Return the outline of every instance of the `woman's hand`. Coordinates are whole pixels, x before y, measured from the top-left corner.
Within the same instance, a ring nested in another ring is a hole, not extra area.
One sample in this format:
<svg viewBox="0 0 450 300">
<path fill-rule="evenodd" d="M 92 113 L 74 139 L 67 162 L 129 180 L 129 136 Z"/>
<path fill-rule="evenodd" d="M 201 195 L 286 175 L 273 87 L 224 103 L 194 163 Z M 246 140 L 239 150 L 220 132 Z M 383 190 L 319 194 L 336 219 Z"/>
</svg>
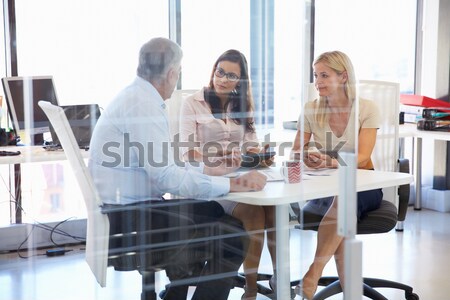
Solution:
<svg viewBox="0 0 450 300">
<path fill-rule="evenodd" d="M 266 144 L 263 148 L 257 147 L 247 147 L 246 151 L 248 152 L 246 153 L 258 154 L 260 153 L 264 154 L 264 153 L 268 152 L 269 146 L 269 144 Z M 274 156 L 265 158 L 259 162 L 259 166 L 266 167 L 268 167 L 272 165 L 274 161 Z M 262 156 L 260 157 L 264 157 L 266 156 Z"/>
<path fill-rule="evenodd" d="M 310 151 L 306 150 L 304 153 L 304 162 L 308 167 L 316 169 L 325 168 L 337 168 L 338 166 L 338 161 L 328 155 L 322 153 L 318 151 Z"/>
<path fill-rule="evenodd" d="M 204 161 L 205 165 L 204 170 L 204 174 L 215 176 L 221 176 L 233 172 L 239 168 L 241 164 L 241 153 L 239 148 L 234 148 L 229 155 L 224 156 L 219 159 L 211 161 Z"/>
<path fill-rule="evenodd" d="M 267 158 L 266 158 L 259 163 L 260 166 L 265 167 L 269 167 L 273 164 L 274 160 L 274 156 L 272 156 Z M 265 153 L 267 152 L 269 148 L 269 144 L 266 144 L 263 149 L 261 149 L 260 153 Z"/>
</svg>

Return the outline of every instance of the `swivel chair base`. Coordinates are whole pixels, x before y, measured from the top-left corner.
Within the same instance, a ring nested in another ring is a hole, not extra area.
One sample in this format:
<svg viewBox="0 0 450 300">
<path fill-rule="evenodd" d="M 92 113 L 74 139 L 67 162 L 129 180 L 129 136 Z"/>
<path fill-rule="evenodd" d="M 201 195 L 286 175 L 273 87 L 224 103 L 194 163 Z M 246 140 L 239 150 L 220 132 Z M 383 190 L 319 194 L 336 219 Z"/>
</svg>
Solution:
<svg viewBox="0 0 450 300">
<path fill-rule="evenodd" d="M 405 300 L 419 300 L 419 296 L 413 292 L 413 288 L 409 286 L 396 282 L 382 279 L 374 278 L 363 278 L 363 295 L 370 299 L 379 300 L 389 300 L 385 297 L 382 294 L 375 290 L 375 288 L 391 288 L 403 290 L 405 293 Z M 321 300 L 326 299 L 332 296 L 343 292 L 338 277 L 331 276 L 333 277 L 321 277 L 319 281 L 319 286 L 324 286 L 324 288 L 315 294 L 313 300 Z M 301 280 L 296 281 L 290 283 L 292 284 L 301 284 Z"/>
</svg>

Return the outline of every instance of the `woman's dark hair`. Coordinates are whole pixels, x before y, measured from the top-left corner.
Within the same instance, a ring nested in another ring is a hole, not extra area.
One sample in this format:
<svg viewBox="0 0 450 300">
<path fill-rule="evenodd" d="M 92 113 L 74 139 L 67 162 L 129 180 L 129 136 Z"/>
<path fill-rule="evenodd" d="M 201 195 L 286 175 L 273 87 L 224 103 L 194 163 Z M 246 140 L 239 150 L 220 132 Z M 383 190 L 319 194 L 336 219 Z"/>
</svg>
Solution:
<svg viewBox="0 0 450 300">
<path fill-rule="evenodd" d="M 224 112 L 230 107 L 230 118 L 237 124 L 244 124 L 246 132 L 255 132 L 254 124 L 254 120 L 252 115 L 253 111 L 253 101 L 250 84 L 249 77 L 247 60 L 243 54 L 237 50 L 231 49 L 223 53 L 216 61 L 213 66 L 210 78 L 208 89 L 205 89 L 205 100 L 210 105 L 213 115 L 217 118 L 221 118 Z M 219 99 L 215 92 L 213 80 L 215 71 L 218 65 L 221 61 L 227 61 L 239 64 L 241 74 L 235 90 L 230 93 L 224 108 L 222 109 Z"/>
</svg>

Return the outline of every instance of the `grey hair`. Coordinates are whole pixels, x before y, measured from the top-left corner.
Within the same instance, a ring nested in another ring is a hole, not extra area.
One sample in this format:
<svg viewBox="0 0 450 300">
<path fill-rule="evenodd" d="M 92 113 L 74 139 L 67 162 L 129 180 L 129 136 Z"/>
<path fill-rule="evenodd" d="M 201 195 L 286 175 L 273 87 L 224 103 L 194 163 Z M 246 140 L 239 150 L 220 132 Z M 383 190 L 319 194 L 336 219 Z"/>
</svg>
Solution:
<svg viewBox="0 0 450 300">
<path fill-rule="evenodd" d="M 157 81 L 164 79 L 169 69 L 181 62 L 183 54 L 182 50 L 178 44 L 168 39 L 160 37 L 161 38 L 153 38 L 142 46 L 139 53 L 139 62 L 137 70 L 137 75 L 148 81 Z"/>
</svg>

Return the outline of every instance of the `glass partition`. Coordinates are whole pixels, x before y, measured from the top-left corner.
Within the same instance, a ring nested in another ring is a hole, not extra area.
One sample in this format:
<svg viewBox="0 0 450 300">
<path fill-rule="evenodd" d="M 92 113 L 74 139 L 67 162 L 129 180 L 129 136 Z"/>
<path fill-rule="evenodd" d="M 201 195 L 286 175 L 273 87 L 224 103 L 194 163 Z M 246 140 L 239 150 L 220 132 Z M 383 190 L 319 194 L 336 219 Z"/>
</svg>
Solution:
<svg viewBox="0 0 450 300">
<path fill-rule="evenodd" d="M 227 1 L 193 0 L 178 2 L 181 42 L 184 55 L 180 69 L 182 90 L 175 92 L 165 104 L 154 108 L 152 118 L 138 118 L 134 121 L 170 132 L 178 132 L 182 142 L 187 142 L 188 127 L 195 128 L 195 140 L 203 149 L 168 142 L 161 155 L 169 163 L 176 162 L 188 166 L 192 176 L 165 182 L 156 177 L 150 186 L 142 172 L 132 175 L 102 176 L 104 169 L 99 167 L 96 179 L 112 207 L 109 213 L 114 214 L 115 201 L 133 201 L 133 188 L 142 193 L 168 186 L 167 198 L 176 201 L 185 194 L 194 195 L 211 182 L 222 181 L 235 188 L 243 174 L 255 170 L 268 177 L 264 189 L 238 190 L 213 200 L 235 201 L 231 206 L 221 205 L 224 210 L 242 223 L 249 247 L 244 264 L 239 268 L 247 289 L 233 289 L 227 299 L 241 299 L 244 292 L 252 295 L 256 273 L 267 273 L 259 283 L 269 298 L 285 299 L 302 294 L 309 297 L 323 288 L 315 288 L 320 275 L 343 274 L 348 278 L 345 299 L 361 299 L 361 243 L 355 240 L 357 220 L 376 206 L 360 209 L 356 189 L 367 189 L 355 177 L 379 166 L 371 161 L 372 149 L 395 149 L 379 141 L 397 132 L 377 130 L 388 125 L 381 120 L 381 110 L 390 105 L 378 104 L 378 97 L 398 102 L 398 85 L 381 95 L 375 92 L 372 83 L 358 81 L 365 70 L 360 58 L 367 52 L 358 47 L 343 48 L 338 42 L 328 44 L 322 36 L 327 19 L 316 17 L 317 24 L 311 24 L 311 7 L 316 2 L 318 14 L 324 10 L 323 1 L 249 1 L 233 0 Z M 139 47 L 154 36 L 169 37 L 169 5 L 165 0 L 124 2 L 116 1 L 16 1 L 19 75 L 53 75 L 59 104 L 98 103 L 104 110 L 119 92 L 135 78 Z M 31 224 L 12 238 L 7 247 L 27 245 L 31 249 L 37 244 L 49 247 L 48 233 L 42 238 L 33 232 L 37 223 L 51 223 L 57 227 L 66 220 L 86 218 L 87 213 L 75 175 L 61 150 L 59 159 L 51 162 L 34 153 L 43 149 L 22 147 L 26 161 L 20 164 L 21 202 L 14 207 L 23 211 L 22 218 L 11 222 Z M 131 296 L 137 299 L 141 291 L 140 276 L 135 272 L 131 276 L 109 269 L 107 288 L 100 287 L 85 264 L 83 252 L 83 274 L 75 285 L 66 282 L 64 293 L 78 295 L 80 283 L 88 289 L 81 291 L 84 298 L 106 299 Z M 192 170 L 202 161 L 202 171 L 233 158 L 235 154 L 250 165 L 234 166 L 216 175 L 231 178 L 198 179 L 203 183 L 193 187 L 180 184 L 193 179 Z M 218 60 L 224 64 L 213 65 L 227 49 L 236 49 L 246 58 L 248 75 L 241 65 L 229 59 Z M 44 294 L 31 265 L 26 267 L 32 275 L 30 289 L 41 299 Z M 165 292 L 169 271 L 157 273 L 156 292 Z M 309 28 L 316 26 L 314 62 L 309 62 L 311 45 Z M 185 105 L 208 100 L 221 102 L 204 104 L 206 111 L 187 109 Z M 96 152 L 81 151 L 83 160 L 92 154 L 107 156 L 97 143 Z M 201 242 L 210 241 L 213 233 L 201 230 Z M 194 273 L 205 268 L 205 264 L 184 266 Z M 175 250 L 169 256 L 183 264 L 181 251 Z M 81 234 L 92 233 L 84 224 L 74 225 Z M 7 193 L 15 203 L 14 182 L 10 183 Z M 111 117 L 115 124 L 125 125 L 128 119 Z M 201 93 L 197 92 L 214 80 L 219 83 Z M 324 53 L 331 47 L 342 48 L 343 52 Z M 15 177 L 18 167 L 10 167 L 8 177 Z M 236 99 L 250 99 L 248 103 L 232 103 Z M 250 93 L 240 94 L 242 86 L 249 87 Z M 176 130 L 165 128 L 166 124 L 178 124 Z M 295 124 L 288 129 L 283 127 L 286 120 Z M 379 200 L 380 192 L 373 192 L 374 202 Z M 134 255 L 142 248 L 134 249 L 124 255 Z M 133 157 L 142 154 L 138 145 Z M 124 159 L 117 166 L 128 168 Z M 236 105 L 228 111 L 227 101 Z M 234 83 L 234 89 L 220 89 Z M 9 225 L 10 221 L 1 220 L 0 225 Z M 310 84 L 309 73 L 314 75 L 314 82 Z M 181 224 L 192 222 L 188 216 Z M 118 221 L 119 227 L 129 223 Z M 132 214 L 130 224 L 137 219 Z M 355 11 L 362 8 L 354 3 Z M 215 150 L 210 161 L 211 147 Z M 373 83 L 379 90 L 381 83 Z M 13 277 L 6 273 L 6 281 Z M 180 159 L 171 156 L 180 153 Z"/>
</svg>

